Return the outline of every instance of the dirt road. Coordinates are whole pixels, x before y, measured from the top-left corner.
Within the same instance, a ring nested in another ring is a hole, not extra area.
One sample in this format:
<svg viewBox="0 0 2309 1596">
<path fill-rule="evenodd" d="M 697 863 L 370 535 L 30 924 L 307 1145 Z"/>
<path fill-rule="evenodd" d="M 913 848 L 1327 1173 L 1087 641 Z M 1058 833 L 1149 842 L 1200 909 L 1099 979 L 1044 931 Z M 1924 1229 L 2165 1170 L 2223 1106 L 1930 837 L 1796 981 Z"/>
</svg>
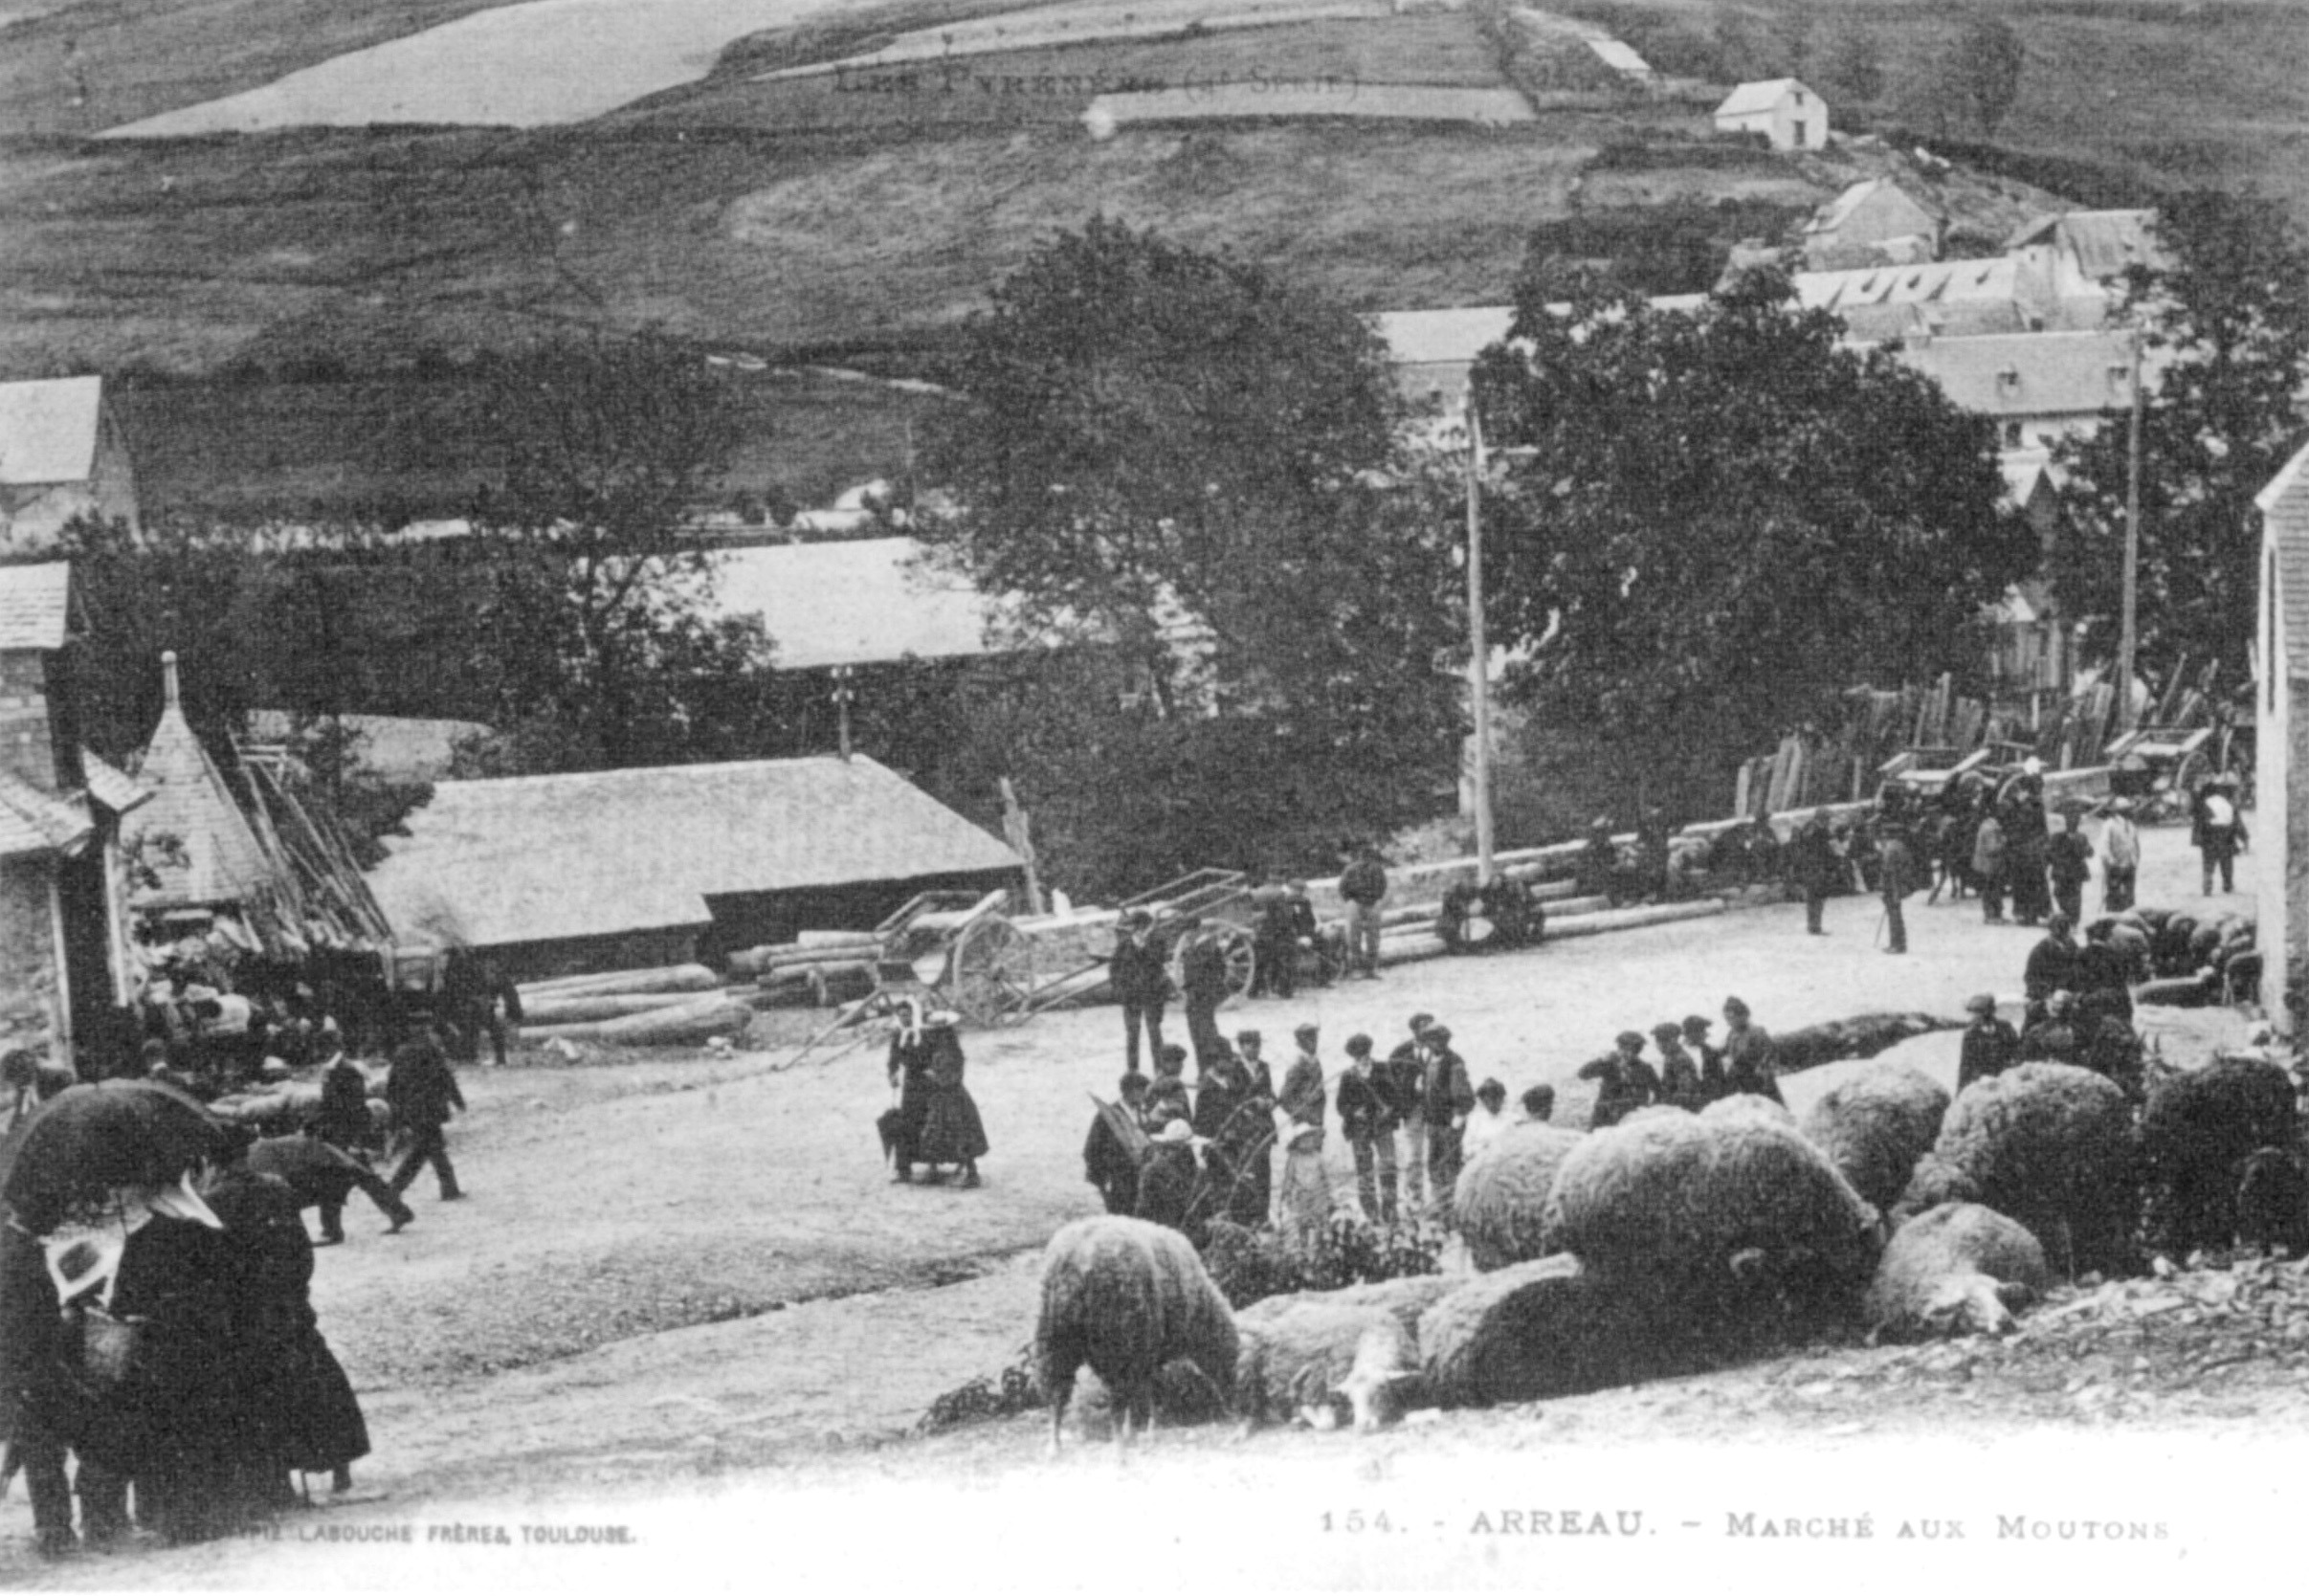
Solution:
<svg viewBox="0 0 2309 1596">
<path fill-rule="evenodd" d="M 670 1531 L 691 1493 L 741 1489 L 782 1518 L 810 1481 L 899 1490 L 1006 1476 L 1034 1454 L 1032 1425 L 928 1443 L 887 1444 L 937 1394 L 1001 1363 L 1031 1325 L 1034 1252 L 1060 1222 L 1097 1208 L 1078 1164 L 1090 1091 L 1110 1092 L 1120 1064 L 1116 1010 L 1050 1014 L 1020 1030 L 969 1036 L 970 1080 L 994 1142 L 982 1190 L 889 1186 L 871 1122 L 890 1098 L 877 1057 L 776 1074 L 766 1055 L 687 1055 L 614 1065 L 467 1070 L 471 1112 L 450 1134 L 471 1201 L 442 1206 L 420 1181 L 417 1224 L 395 1238 L 364 1207 L 348 1214 L 349 1245 L 322 1252 L 315 1297 L 322 1324 L 363 1395 L 376 1450 L 358 1469 L 364 1501 L 298 1518 L 292 1526 L 404 1526 L 518 1512 L 568 1523 L 605 1496 Z M 1973 990 L 2012 991 L 2033 932 L 1981 924 L 1976 904 L 1911 905 L 1911 954 L 1898 959 L 1873 949 L 1874 899 L 1833 901 L 1825 939 L 1804 936 L 1800 905 L 1782 905 L 1502 956 L 1396 966 L 1380 980 L 1241 1006 L 1221 1019 L 1264 1030 L 1278 1069 L 1295 1022 L 1315 1019 L 1330 1059 L 1355 1029 L 1391 1044 L 1414 1008 L 1445 1016 L 1476 1076 L 1559 1084 L 1559 1118 L 1583 1123 L 1587 1097 L 1571 1074 L 1621 1030 L 1745 998 L 1768 1029 L 1892 1008 L 1957 1014 Z M 30 1518 L 20 1491 L 0 1506 L 0 1583 L 85 1587 L 306 1584 L 319 1567 L 359 1584 L 461 1583 L 482 1565 L 433 1553 L 356 1555 L 338 1542 L 254 1541 L 40 1567 L 24 1558 Z M 1548 1409 L 1594 1415 L 1580 1433 L 1730 1441 L 1803 1428 L 1774 1402 L 1707 1402 L 1648 1386 Z M 1530 1438 L 1495 1416 L 1434 1421 L 1351 1453 L 1384 1475 L 1429 1454 L 1460 1458 Z M 2198 901 L 2184 832 L 2151 833 L 2142 901 Z M 1262 1438 L 1226 1466 L 1254 1473 L 1307 1455 L 1335 1473 L 1344 1440 L 1304 1435 Z M 515 1548 L 486 1577 L 560 1583 L 544 1550 Z M 1962 1409 L 1926 1403 L 1913 1422 L 1931 1429 Z"/>
</svg>

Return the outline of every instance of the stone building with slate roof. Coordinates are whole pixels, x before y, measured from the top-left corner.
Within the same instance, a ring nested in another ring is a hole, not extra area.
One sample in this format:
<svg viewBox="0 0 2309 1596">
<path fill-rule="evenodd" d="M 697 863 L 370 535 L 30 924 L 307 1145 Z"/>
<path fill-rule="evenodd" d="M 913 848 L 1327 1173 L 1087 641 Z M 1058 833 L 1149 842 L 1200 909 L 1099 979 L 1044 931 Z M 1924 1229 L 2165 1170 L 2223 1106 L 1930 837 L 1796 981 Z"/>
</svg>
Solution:
<svg viewBox="0 0 2309 1596">
<path fill-rule="evenodd" d="M 734 763 L 439 783 L 430 803 L 413 813 L 368 884 L 403 942 L 489 949 L 517 980 L 683 962 L 791 937 L 801 929 L 869 929 L 919 892 L 943 889 L 988 891 L 1019 883 L 1024 862 L 1008 845 L 863 755 Z"/>
<path fill-rule="evenodd" d="M 2309 1011 L 2309 448 L 2303 448 L 2255 499 L 2262 516 L 2257 653 L 2254 824 L 2251 860 L 2257 904 L 2257 942 L 2264 954 L 2262 1006 L 2274 1023 L 2288 1035 L 2302 1034 Z"/>
<path fill-rule="evenodd" d="M 80 746 L 72 664 L 80 628 L 69 564 L 0 565 L 0 1052 L 25 1047 L 59 1065 L 74 1063 L 76 1043 L 117 1041 L 136 988 L 124 907 L 125 878 L 119 843 L 122 817 L 150 797 L 137 784 Z"/>
</svg>

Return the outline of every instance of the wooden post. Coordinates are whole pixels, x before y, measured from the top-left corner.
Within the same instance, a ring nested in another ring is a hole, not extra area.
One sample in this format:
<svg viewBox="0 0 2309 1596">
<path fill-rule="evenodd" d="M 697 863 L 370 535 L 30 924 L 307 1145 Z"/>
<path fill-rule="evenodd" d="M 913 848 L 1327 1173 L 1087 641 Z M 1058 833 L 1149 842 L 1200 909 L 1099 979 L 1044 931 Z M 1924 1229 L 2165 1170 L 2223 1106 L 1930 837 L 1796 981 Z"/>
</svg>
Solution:
<svg viewBox="0 0 2309 1596">
<path fill-rule="evenodd" d="M 2136 660 L 2138 570 L 2140 548 L 2142 410 L 2142 338 L 2136 325 L 2131 338 L 2131 357 L 2126 526 L 2123 557 L 2120 632 L 2117 674 L 2119 726 L 2121 733 L 2135 729 L 2132 690 Z"/>
<path fill-rule="evenodd" d="M 1041 915 L 1047 911 L 1031 837 L 1031 815 L 1018 804 L 1010 779 L 1007 777 L 998 778 L 998 787 L 1003 806 L 1003 827 L 1006 840 L 1024 862 L 1028 913 Z"/>
<path fill-rule="evenodd" d="M 1482 447 L 1477 406 L 1471 387 L 1466 403 L 1469 435 L 1466 491 L 1468 588 L 1469 592 L 1470 680 L 1473 704 L 1475 814 L 1478 886 L 1487 886 L 1493 878 L 1493 825 L 1490 774 L 1490 716 L 1479 500 Z"/>
</svg>

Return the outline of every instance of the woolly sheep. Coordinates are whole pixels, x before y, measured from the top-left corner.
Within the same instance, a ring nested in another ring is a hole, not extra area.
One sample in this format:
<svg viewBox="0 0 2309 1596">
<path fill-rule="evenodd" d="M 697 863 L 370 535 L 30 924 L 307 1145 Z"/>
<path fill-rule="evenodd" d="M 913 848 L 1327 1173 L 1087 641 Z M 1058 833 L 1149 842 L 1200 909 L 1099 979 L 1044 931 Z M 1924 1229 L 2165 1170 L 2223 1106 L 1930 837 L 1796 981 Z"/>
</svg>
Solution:
<svg viewBox="0 0 2309 1596">
<path fill-rule="evenodd" d="M 2259 1249 L 2277 1248 L 2296 1257 L 2309 1254 L 2309 1165 L 2298 1149 L 2272 1146 L 2256 1150 L 2246 1162 L 2237 1190 L 2235 1234 L 2238 1245 Z"/>
<path fill-rule="evenodd" d="M 2131 1237 L 2139 1208 L 2136 1146 L 2129 1105 L 2119 1086 L 2089 1069 L 2034 1061 L 1973 1083 L 1951 1104 L 1932 1150 L 1920 1163 L 1894 1214 L 1898 1222 L 1945 1201 L 1981 1202 L 2020 1222 L 2036 1236 L 2050 1260 L 2069 1274 L 2123 1272 L 2132 1261 Z"/>
<path fill-rule="evenodd" d="M 1794 1116 L 1785 1104 L 1756 1094 L 1736 1093 L 1710 1101 L 1700 1110 L 1699 1118 L 1708 1120 L 1732 1120 L 1750 1119 L 1792 1129 L 1798 1125 Z"/>
<path fill-rule="evenodd" d="M 1477 1271 L 1489 1271 L 1543 1255 L 1541 1236 L 1546 1200 L 1565 1157 L 1585 1139 L 1583 1133 L 1550 1123 L 1513 1125 L 1471 1161 L 1459 1175 L 1454 1191 L 1454 1212 L 1473 1265 Z"/>
<path fill-rule="evenodd" d="M 1438 1302 L 1420 1319 L 1419 1338 L 1427 1400 L 1450 1408 L 1528 1401 L 1600 1389 L 1662 1371 L 1661 1341 L 1648 1333 L 1636 1305 L 1570 1255 L 1559 1254 L 1513 1265 L 1476 1277 Z"/>
<path fill-rule="evenodd" d="M 1866 1202 L 1880 1209 L 1889 1209 L 1905 1189 L 1918 1161 L 1932 1148 L 1951 1100 L 1950 1094 L 1929 1077 L 1914 1070 L 1896 1067 L 1870 1071 L 1832 1089 L 1808 1111 L 1800 1127 Z"/>
<path fill-rule="evenodd" d="M 1382 1310 L 1393 1316 L 1409 1335 L 1415 1338 L 1419 1319 L 1426 1310 L 1465 1282 L 1443 1275 L 1404 1275 L 1388 1280 L 1359 1283 L 1324 1292 L 1307 1292 L 1268 1297 L 1236 1311 L 1237 1328 L 1253 1327 L 1309 1305 Z"/>
<path fill-rule="evenodd" d="M 1590 1134 L 1564 1161 L 1547 1206 L 1543 1232 L 1549 1250 L 1572 1252 L 1592 1272 L 1658 1311 L 1663 1326 L 1703 1338 L 1737 1327 L 1760 1305 L 1800 1325 L 1853 1317 L 1876 1263 L 1877 1214 L 1796 1130 L 1758 1115 L 1664 1118 Z"/>
<path fill-rule="evenodd" d="M 1350 1411 L 1356 1430 L 1367 1431 L 1393 1421 L 1414 1401 L 1421 1384 L 1416 1336 L 1385 1308 L 1312 1300 L 1322 1294 L 1310 1294 L 1283 1311 L 1237 1319 L 1240 1352 L 1236 1365 L 1235 1401 L 1246 1431 L 1264 1422 L 1285 1423 L 1304 1415 L 1319 1428 L 1331 1428 L 1342 1405 Z"/>
<path fill-rule="evenodd" d="M 2012 1310 L 2039 1298 L 2051 1283 L 2042 1247 L 2026 1227 L 1991 1208 L 1971 1202 L 1939 1205 L 1899 1228 L 1887 1247 L 1867 1297 L 1868 1319 L 1878 1334 L 1895 1339 L 1935 1335 L 1999 1334 L 2012 1326 Z"/>
<path fill-rule="evenodd" d="M 1239 1343 L 1232 1312 L 1189 1243 L 1175 1230 L 1136 1218 L 1103 1215 L 1074 1221 L 1055 1233 L 1045 1252 L 1034 1349 L 1036 1375 L 1052 1408 L 1051 1450 L 1057 1451 L 1062 1420 L 1080 1366 L 1087 1363 L 1111 1392 L 1120 1417 L 1117 1442 L 1151 1423 L 1156 1379 L 1167 1362 L 1186 1359 L 1228 1400 L 1232 1399 Z"/>
<path fill-rule="evenodd" d="M 2257 1149 L 2292 1147 L 2298 1133 L 2293 1079 L 2281 1066 L 2261 1058 L 2219 1058 L 2202 1068 L 2161 1080 L 2151 1092 L 2142 1117 L 2141 1151 L 2150 1208 L 2152 1243 L 2180 1257 L 2198 1248 L 2229 1246 L 2235 1234 L 2238 1192 L 2247 1161 Z"/>
</svg>

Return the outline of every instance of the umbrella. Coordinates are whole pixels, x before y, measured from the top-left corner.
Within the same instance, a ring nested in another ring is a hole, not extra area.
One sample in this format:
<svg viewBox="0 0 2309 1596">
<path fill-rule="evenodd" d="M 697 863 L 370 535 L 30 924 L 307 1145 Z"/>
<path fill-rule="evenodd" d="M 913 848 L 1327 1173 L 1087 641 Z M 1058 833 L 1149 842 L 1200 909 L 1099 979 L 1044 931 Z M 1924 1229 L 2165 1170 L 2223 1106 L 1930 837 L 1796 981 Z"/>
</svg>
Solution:
<svg viewBox="0 0 2309 1596">
<path fill-rule="evenodd" d="M 57 1228 L 73 1206 L 101 1200 L 123 1187 L 152 1195 L 169 1191 L 203 1159 L 223 1149 L 223 1127 L 192 1097 L 160 1081 L 110 1080 L 69 1088 L 39 1108 L 0 1151 L 0 1196 L 29 1231 L 42 1235 Z"/>
</svg>

